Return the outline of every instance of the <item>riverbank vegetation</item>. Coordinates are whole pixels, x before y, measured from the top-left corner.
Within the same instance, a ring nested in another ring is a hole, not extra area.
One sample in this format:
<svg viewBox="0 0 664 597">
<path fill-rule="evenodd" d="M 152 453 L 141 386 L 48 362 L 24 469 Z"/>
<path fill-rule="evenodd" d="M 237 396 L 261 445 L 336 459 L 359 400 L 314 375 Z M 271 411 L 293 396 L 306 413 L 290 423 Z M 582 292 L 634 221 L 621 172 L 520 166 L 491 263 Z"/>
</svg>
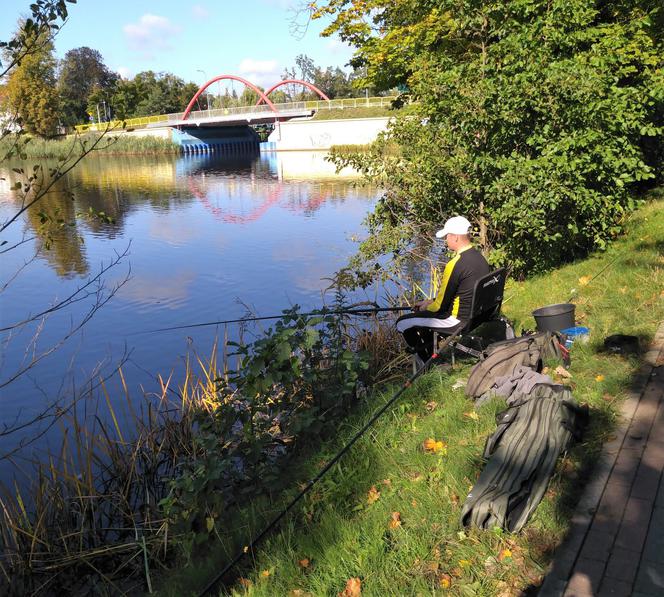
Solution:
<svg viewBox="0 0 664 597">
<path fill-rule="evenodd" d="M 364 2 L 315 2 L 314 17 L 333 19 L 325 34 L 336 34 L 357 48 L 353 62 L 366 67 L 366 80 L 378 89 L 399 85 L 408 89 L 403 98 L 414 101 L 408 114 L 396 118 L 387 133 L 372 146 L 372 150 L 352 156 L 337 154 L 338 165 L 353 165 L 386 191 L 368 222 L 371 234 L 363 246 L 358 264 L 371 270 L 377 257 L 385 254 L 406 255 L 414 237 L 429 236 L 450 215 L 463 213 L 475 223 L 481 245 L 493 264 L 507 264 L 519 277 L 543 271 L 603 248 L 621 233 L 626 216 L 638 205 L 638 193 L 662 180 L 664 157 L 664 17 L 653 2 L 540 1 L 491 2 L 476 6 L 448 2 L 413 4 L 407 1 L 372 1 L 372 25 L 365 20 Z M 399 150 L 385 151 L 386 144 Z"/>
<path fill-rule="evenodd" d="M 129 135 L 124 133 L 114 134 L 112 131 L 103 135 L 99 133 L 89 133 L 81 135 L 72 135 L 56 139 L 46 139 L 35 136 L 31 137 L 22 136 L 20 140 L 20 156 L 14 154 L 14 158 L 31 159 L 67 159 L 81 152 L 83 147 L 94 147 L 94 154 L 116 155 L 149 154 L 175 154 L 180 152 L 180 147 L 169 139 L 147 136 L 142 137 Z M 18 138 L 14 135 L 8 135 L 0 140 L 0 156 L 8 155 L 17 142 Z"/>
<path fill-rule="evenodd" d="M 286 595 L 361 594 L 406 594 L 515 595 L 540 585 L 553 552 L 569 528 L 571 514 L 604 441 L 611 436 L 617 423 L 619 409 L 641 364 L 640 360 L 604 352 L 603 338 L 616 332 L 637 335 L 644 351 L 664 317 L 664 260 L 661 253 L 664 234 L 664 193 L 653 194 L 641 210 L 624 222 L 628 233 L 605 251 L 524 282 L 509 281 L 504 308 L 518 329 L 534 327 L 531 311 L 537 307 L 575 297 L 577 320 L 590 329 L 590 343 L 573 345 L 570 377 L 557 379 L 570 387 L 576 400 L 590 407 L 590 425 L 583 440 L 560 460 L 545 497 L 523 533 L 468 530 L 460 526 L 460 509 L 482 466 L 481 455 L 486 438 L 495 430 L 495 415 L 505 406 L 498 399 L 475 410 L 461 387 L 471 365 L 462 363 L 449 372 L 437 367 L 420 379 L 365 435 L 311 491 L 287 519 L 236 572 L 235 582 L 225 588 L 233 595 Z M 263 521 L 273 517 L 335 454 L 399 386 L 387 384 L 372 392 L 349 417 L 336 423 L 335 433 L 316 450 L 293 462 L 289 472 L 290 488 L 270 501 L 247 504 L 245 515 L 221 533 L 215 546 L 190 552 L 190 566 L 159 584 L 159 595 L 198 593 L 249 540 L 260 532 Z"/>
</svg>

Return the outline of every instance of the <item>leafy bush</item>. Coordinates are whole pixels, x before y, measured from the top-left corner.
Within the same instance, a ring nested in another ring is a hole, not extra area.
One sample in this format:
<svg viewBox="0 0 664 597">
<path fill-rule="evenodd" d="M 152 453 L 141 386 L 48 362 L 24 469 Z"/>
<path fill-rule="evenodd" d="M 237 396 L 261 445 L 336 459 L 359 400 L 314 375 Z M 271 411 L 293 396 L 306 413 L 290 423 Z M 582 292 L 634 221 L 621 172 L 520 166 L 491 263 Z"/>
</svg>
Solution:
<svg viewBox="0 0 664 597">
<path fill-rule="evenodd" d="M 387 191 L 369 221 L 373 235 L 362 248 L 364 258 L 371 261 L 382 252 L 401 251 L 409 245 L 413 234 L 428 234 L 448 216 L 463 213 L 476 223 L 481 245 L 495 264 L 510 264 L 517 274 L 541 271 L 594 250 L 601 249 L 622 230 L 625 214 L 635 207 L 634 193 L 663 173 L 661 159 L 664 134 L 664 78 L 662 46 L 663 20 L 645 2 L 601 3 L 589 0 L 558 1 L 520 0 L 516 2 L 469 3 L 438 2 L 435 10 L 423 5 L 404 17 L 413 28 L 423 26 L 434 10 L 441 16 L 428 44 L 408 65 L 408 83 L 416 114 L 401 115 L 370 152 L 355 156 L 337 155 L 339 165 L 353 165 L 384 185 Z M 370 48 L 376 61 L 381 47 L 387 54 L 395 40 L 390 34 L 360 47 L 366 53 Z M 387 9 L 380 16 L 394 32 L 398 26 L 388 20 L 395 14 Z"/>
<path fill-rule="evenodd" d="M 349 349 L 342 318 L 332 315 L 311 318 L 299 315 L 295 306 L 262 337 L 249 346 L 235 345 L 240 360 L 239 369 L 217 380 L 217 403 L 212 411 L 202 411 L 198 420 L 195 455 L 183 463 L 179 476 L 171 482 L 170 494 L 160 502 L 167 516 L 186 539 L 184 545 L 205 541 L 228 509 L 243 499 L 279 490 L 282 470 L 287 457 L 294 453 L 294 447 L 310 437 L 320 437 L 328 422 L 350 405 L 360 376 L 368 367 L 368 353 Z"/>
</svg>

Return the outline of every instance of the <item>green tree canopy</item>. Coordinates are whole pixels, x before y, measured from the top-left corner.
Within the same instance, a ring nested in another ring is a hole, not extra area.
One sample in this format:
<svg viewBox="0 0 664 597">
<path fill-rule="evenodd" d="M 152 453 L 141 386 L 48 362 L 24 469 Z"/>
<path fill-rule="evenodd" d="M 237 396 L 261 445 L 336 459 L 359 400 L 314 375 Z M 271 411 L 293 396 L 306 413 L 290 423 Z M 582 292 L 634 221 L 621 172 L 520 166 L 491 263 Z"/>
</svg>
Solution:
<svg viewBox="0 0 664 597">
<path fill-rule="evenodd" d="M 119 78 L 117 74 L 109 70 L 104 63 L 101 54 L 96 50 L 86 47 L 80 47 L 68 51 L 59 65 L 58 90 L 61 100 L 61 112 L 63 123 L 70 126 L 88 121 L 88 104 L 105 101 L 109 104 L 115 85 Z M 94 102 L 90 99 L 94 91 Z"/>
<path fill-rule="evenodd" d="M 373 234 L 363 248 L 365 257 L 405 249 L 414 234 L 429 233 L 446 217 L 463 212 L 476 222 L 482 246 L 495 263 L 508 263 L 519 273 L 542 270 L 595 249 L 600 249 L 621 230 L 626 213 L 635 206 L 635 190 L 661 176 L 664 93 L 662 21 L 652 2 L 583 0 L 516 0 L 508 2 L 383 0 L 329 0 L 316 14 L 334 16 L 329 30 L 358 45 L 356 60 L 367 66 L 367 79 L 378 86 L 406 83 L 416 103 L 400 117 L 368 156 L 347 159 L 385 185 L 386 193 L 369 221 Z"/>
</svg>

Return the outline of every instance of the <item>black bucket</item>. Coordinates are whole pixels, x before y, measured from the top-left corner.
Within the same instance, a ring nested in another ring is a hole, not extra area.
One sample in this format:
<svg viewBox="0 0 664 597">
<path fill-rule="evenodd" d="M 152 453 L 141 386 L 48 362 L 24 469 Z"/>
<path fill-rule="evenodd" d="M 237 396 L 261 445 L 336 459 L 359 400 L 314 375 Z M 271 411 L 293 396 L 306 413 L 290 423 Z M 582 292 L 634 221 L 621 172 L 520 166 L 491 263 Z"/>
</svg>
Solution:
<svg viewBox="0 0 664 597">
<path fill-rule="evenodd" d="M 575 305 L 571 303 L 566 303 L 562 304 L 555 304 L 542 307 L 537 309 L 532 312 L 536 322 L 536 327 L 538 331 L 559 331 L 565 329 L 570 328 L 575 326 Z"/>
</svg>

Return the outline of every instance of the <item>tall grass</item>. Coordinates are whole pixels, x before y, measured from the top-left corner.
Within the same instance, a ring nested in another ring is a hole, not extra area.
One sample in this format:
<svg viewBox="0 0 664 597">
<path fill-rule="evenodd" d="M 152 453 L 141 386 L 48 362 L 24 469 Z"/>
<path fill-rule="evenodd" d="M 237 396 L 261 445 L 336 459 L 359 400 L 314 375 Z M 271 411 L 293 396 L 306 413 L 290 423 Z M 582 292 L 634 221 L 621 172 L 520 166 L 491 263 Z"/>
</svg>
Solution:
<svg viewBox="0 0 664 597">
<path fill-rule="evenodd" d="M 169 379 L 161 379 L 158 391 L 135 402 L 120 372 L 124 396 L 120 407 L 104 386 L 96 411 L 84 419 L 73 415 L 63 423 L 63 439 L 59 451 L 34 464 L 33 480 L 27 488 L 0 488 L 0 594 L 86 594 L 97 586 L 113 594 L 134 593 L 149 589 L 155 581 L 154 574 L 176 556 L 191 557 L 198 542 L 217 537 L 229 552 L 245 537 L 244 527 L 235 533 L 235 522 L 247 520 L 246 502 L 251 498 L 258 509 L 252 516 L 261 521 L 260 506 L 271 512 L 270 497 L 280 485 L 269 480 L 271 475 L 280 475 L 289 453 L 302 448 L 308 426 L 320 420 L 329 425 L 351 406 L 346 400 L 335 400 L 344 393 L 337 387 L 320 388 L 333 397 L 325 404 L 317 393 L 289 391 L 303 386 L 297 376 L 292 387 L 284 376 L 279 383 L 276 363 L 253 379 L 262 380 L 271 374 L 275 379 L 259 397 L 244 389 L 237 363 L 231 371 L 229 351 L 244 351 L 246 369 L 250 369 L 269 347 L 282 345 L 281 336 L 267 336 L 256 341 L 256 348 L 240 348 L 223 339 L 219 360 L 216 347 L 208 361 L 192 356 L 186 363 L 184 382 L 176 390 Z M 349 347 L 355 352 L 380 345 L 369 360 L 372 377 L 392 373 L 391 327 L 377 319 L 352 324 L 340 318 L 326 321 L 336 335 L 313 358 L 318 373 L 308 370 L 299 347 L 284 355 L 284 361 L 302 367 L 302 379 L 329 380 Z M 301 329 L 303 339 L 309 338 L 309 327 L 326 323 L 292 316 L 294 327 L 282 327 L 283 337 L 291 338 L 290 329 Z M 334 339 L 340 339 L 339 353 L 334 354 Z M 344 360 L 342 378 L 351 373 Z"/>
<path fill-rule="evenodd" d="M 108 155 L 159 154 L 179 153 L 180 149 L 178 145 L 167 139 L 146 136 L 142 137 L 133 136 L 125 133 L 117 133 L 109 132 L 101 141 L 94 150 L 97 153 Z M 68 158 L 82 148 L 91 146 L 98 137 L 98 132 L 81 135 L 74 135 L 59 139 L 44 139 L 39 137 L 23 138 L 25 144 L 20 152 L 27 159 L 63 159 Z M 15 137 L 10 135 L 0 140 L 0 155 L 6 155 L 15 142 Z"/>
</svg>

